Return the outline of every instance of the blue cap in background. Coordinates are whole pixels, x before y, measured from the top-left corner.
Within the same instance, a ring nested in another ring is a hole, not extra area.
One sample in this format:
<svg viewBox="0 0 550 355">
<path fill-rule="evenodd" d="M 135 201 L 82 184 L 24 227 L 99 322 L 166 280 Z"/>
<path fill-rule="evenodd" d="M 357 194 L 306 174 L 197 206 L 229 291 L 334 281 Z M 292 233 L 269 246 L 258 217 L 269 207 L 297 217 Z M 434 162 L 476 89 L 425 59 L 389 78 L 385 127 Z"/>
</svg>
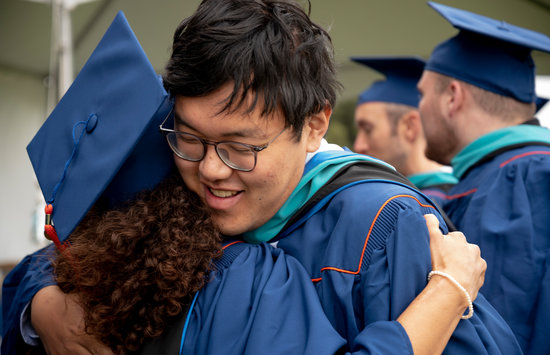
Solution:
<svg viewBox="0 0 550 355">
<path fill-rule="evenodd" d="M 423 72 L 425 61 L 418 57 L 352 57 L 351 60 L 369 67 L 381 73 L 386 76 L 385 80 L 376 81 L 359 95 L 357 105 L 369 102 L 382 102 L 402 104 L 414 107 L 418 106 L 420 94 L 417 89 L 417 84 Z"/>
<path fill-rule="evenodd" d="M 536 105 L 536 112 L 540 111 L 546 104 L 550 99 L 542 97 L 536 97 L 535 103 Z"/>
<path fill-rule="evenodd" d="M 463 10 L 431 2 L 427 3 L 450 23 L 459 30 L 458 34 L 450 39 L 443 42 L 434 49 L 426 65 L 426 69 L 461 80 L 486 90 L 527 103 L 534 102 L 536 98 L 535 89 L 535 65 L 531 55 L 532 50 L 550 52 L 550 37 L 543 34 Z"/>
</svg>

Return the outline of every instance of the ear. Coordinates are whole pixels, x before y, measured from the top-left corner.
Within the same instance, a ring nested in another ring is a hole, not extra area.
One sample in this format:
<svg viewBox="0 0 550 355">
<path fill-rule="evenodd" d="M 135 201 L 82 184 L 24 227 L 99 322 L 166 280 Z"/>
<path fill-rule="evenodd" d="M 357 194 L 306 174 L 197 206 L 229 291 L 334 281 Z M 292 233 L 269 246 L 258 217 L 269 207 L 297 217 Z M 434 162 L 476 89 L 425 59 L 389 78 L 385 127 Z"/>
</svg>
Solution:
<svg viewBox="0 0 550 355">
<path fill-rule="evenodd" d="M 464 86 L 460 82 L 456 80 L 452 80 L 449 85 L 447 89 L 448 94 L 445 101 L 445 109 L 447 110 L 449 117 L 453 117 L 463 108 L 465 101 L 465 90 Z"/>
<path fill-rule="evenodd" d="M 327 103 L 320 112 L 313 115 L 308 118 L 305 125 L 304 130 L 305 137 L 306 141 L 306 146 L 307 152 L 313 152 L 319 149 L 322 139 L 325 135 L 328 129 L 331 113 L 332 115 L 332 107 Z"/>
<path fill-rule="evenodd" d="M 422 135 L 422 129 L 420 115 L 418 110 L 410 110 L 402 116 L 399 122 L 403 135 L 407 142 L 411 143 L 415 142 L 418 138 L 421 133 Z"/>
</svg>

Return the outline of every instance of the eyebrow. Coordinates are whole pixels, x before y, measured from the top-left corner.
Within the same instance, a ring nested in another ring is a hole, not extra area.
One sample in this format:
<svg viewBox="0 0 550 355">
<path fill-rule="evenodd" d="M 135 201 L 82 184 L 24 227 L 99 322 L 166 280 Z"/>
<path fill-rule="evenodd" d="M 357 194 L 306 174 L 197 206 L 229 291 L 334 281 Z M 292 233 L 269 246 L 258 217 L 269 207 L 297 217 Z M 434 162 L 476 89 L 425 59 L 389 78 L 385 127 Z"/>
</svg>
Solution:
<svg viewBox="0 0 550 355">
<path fill-rule="evenodd" d="M 265 134 L 264 132 L 257 129 L 244 129 L 240 130 L 237 130 L 223 133 L 219 136 L 222 138 L 230 138 L 234 137 L 245 138 L 258 138 Z M 177 125 L 181 125 L 186 127 L 190 129 L 203 135 L 201 131 L 190 124 L 183 119 L 178 113 L 174 111 L 175 122 Z"/>
<path fill-rule="evenodd" d="M 363 129 L 367 127 L 372 127 L 372 123 L 370 122 L 365 118 L 361 118 L 363 117 L 359 118 L 358 119 L 355 123 L 356 123 L 356 127 L 360 129 Z"/>
</svg>

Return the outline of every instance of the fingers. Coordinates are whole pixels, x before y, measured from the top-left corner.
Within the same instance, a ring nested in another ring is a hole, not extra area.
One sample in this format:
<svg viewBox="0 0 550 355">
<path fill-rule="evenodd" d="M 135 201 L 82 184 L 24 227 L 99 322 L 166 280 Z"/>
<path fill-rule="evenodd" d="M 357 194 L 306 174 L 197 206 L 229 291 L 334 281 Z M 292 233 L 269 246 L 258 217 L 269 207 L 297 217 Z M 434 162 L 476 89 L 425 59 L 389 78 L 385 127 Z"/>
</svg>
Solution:
<svg viewBox="0 0 550 355">
<path fill-rule="evenodd" d="M 426 214 L 424 216 L 428 230 L 430 239 L 430 245 L 435 244 L 435 247 L 437 247 L 437 243 L 441 240 L 443 236 L 439 228 L 439 221 L 435 215 L 431 214 Z M 431 245 L 431 249 L 435 248 Z"/>
<path fill-rule="evenodd" d="M 430 241 L 435 243 L 439 242 L 436 236 L 449 237 L 456 239 L 458 241 L 467 242 L 465 235 L 461 231 L 450 232 L 444 236 L 439 228 L 439 220 L 435 215 L 431 214 L 425 214 L 424 217 L 425 218 L 430 237 Z"/>
<path fill-rule="evenodd" d="M 451 237 L 461 241 L 467 242 L 465 235 L 461 232 L 457 231 L 453 232 L 449 232 L 446 236 L 447 237 Z"/>
<path fill-rule="evenodd" d="M 468 244 L 469 249 L 472 250 L 472 254 L 475 255 L 475 261 L 477 264 L 478 275 L 477 284 L 474 289 L 470 290 L 471 294 L 472 300 L 476 299 L 480 288 L 482 287 L 484 283 L 486 270 L 487 268 L 487 264 L 485 260 L 481 256 L 481 252 L 479 246 L 472 244 Z"/>
<path fill-rule="evenodd" d="M 436 234 L 441 234 L 441 233 L 439 229 L 439 221 L 435 215 L 431 214 L 425 214 L 424 217 L 426 221 L 427 226 L 431 236 L 432 232 Z"/>
<path fill-rule="evenodd" d="M 425 218 L 429 233 L 432 238 L 438 235 L 443 236 L 443 235 L 440 230 L 439 227 L 439 221 L 437 217 L 435 215 L 431 214 L 425 214 L 424 217 Z M 452 237 L 457 238 L 457 239 L 466 241 L 466 237 L 463 233 L 459 231 L 454 231 L 456 232 L 450 232 L 446 235 L 444 235 L 444 237 Z"/>
<path fill-rule="evenodd" d="M 445 272 L 453 276 L 470 294 L 472 299 L 476 299 L 479 288 L 483 285 L 486 268 L 486 263 L 481 256 L 480 249 L 477 245 L 468 243 L 465 235 L 460 232 L 451 232 L 444 236 L 439 229 L 439 221 L 435 215 L 426 215 L 424 216 L 430 237 L 430 250 L 432 265 L 432 270 L 437 270 Z"/>
</svg>

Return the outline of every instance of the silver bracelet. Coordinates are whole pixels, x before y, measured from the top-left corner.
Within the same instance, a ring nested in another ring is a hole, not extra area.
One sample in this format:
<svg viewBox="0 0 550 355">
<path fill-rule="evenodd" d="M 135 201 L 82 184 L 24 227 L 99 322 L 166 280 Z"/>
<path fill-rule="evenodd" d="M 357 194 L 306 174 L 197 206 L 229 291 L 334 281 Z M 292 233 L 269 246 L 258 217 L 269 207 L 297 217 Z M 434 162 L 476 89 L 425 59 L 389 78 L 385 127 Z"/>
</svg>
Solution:
<svg viewBox="0 0 550 355">
<path fill-rule="evenodd" d="M 473 304 L 470 296 L 467 290 L 453 277 L 451 275 L 441 271 L 433 270 L 428 275 L 428 281 L 430 281 L 433 275 L 437 275 L 442 276 L 448 279 L 460 289 L 465 295 L 468 302 L 468 307 L 469 311 L 467 315 L 463 315 L 460 319 L 468 319 L 472 317 L 474 313 Z"/>
</svg>

